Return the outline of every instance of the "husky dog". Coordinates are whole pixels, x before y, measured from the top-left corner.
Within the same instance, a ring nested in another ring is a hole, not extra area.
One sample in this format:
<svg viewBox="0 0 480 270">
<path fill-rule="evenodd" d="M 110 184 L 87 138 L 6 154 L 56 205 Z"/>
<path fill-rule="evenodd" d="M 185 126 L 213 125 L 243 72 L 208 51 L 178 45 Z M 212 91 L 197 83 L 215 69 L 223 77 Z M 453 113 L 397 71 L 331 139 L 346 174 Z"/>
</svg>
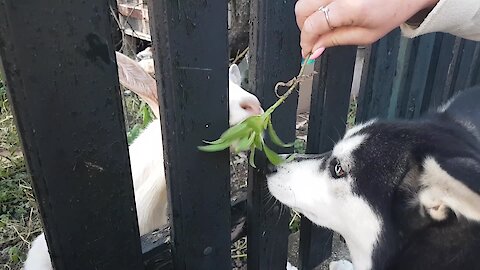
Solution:
<svg viewBox="0 0 480 270">
<path fill-rule="evenodd" d="M 129 148 L 129 152 L 137 213 L 140 236 L 166 225 L 168 221 L 167 214 L 167 192 L 163 160 L 163 151 L 161 126 L 157 118 L 142 132 Z M 122 54 L 117 52 L 116 56 L 120 83 L 138 95 L 148 104 L 158 119 L 159 113 L 157 91 L 155 80 L 135 61 Z M 229 124 L 234 125 L 251 116 L 263 113 L 260 103 L 256 97 L 240 87 L 241 75 L 237 65 L 232 65 L 229 70 Z M 33 241 L 24 266 L 24 270 L 52 270 L 52 267 L 44 234 L 42 233 Z"/>
<path fill-rule="evenodd" d="M 373 120 L 350 129 L 334 147 L 332 151 L 321 155 L 310 155 L 298 156 L 296 160 L 279 166 L 268 166 L 267 173 L 268 188 L 273 196 L 286 205 L 300 212 L 316 224 L 333 230 L 341 234 L 347 243 L 355 270 L 423 270 L 430 269 L 441 270 L 480 269 L 480 87 L 474 87 L 461 93 L 436 111 L 420 119 L 411 121 L 383 121 Z"/>
</svg>

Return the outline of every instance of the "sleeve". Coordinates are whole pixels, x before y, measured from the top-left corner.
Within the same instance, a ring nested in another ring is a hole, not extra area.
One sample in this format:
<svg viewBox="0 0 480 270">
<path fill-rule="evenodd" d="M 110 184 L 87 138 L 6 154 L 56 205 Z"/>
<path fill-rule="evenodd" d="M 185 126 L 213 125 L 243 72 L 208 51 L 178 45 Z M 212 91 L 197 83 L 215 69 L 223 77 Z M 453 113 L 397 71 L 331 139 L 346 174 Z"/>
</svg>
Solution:
<svg viewBox="0 0 480 270">
<path fill-rule="evenodd" d="M 420 25 L 413 25 L 406 23 L 402 24 L 401 27 L 402 33 L 407 37 L 412 38 L 421 35 L 434 32 L 443 32 L 448 33 L 467 39 L 480 41 L 480 0 L 440 0 L 430 13 L 426 17 Z"/>
</svg>

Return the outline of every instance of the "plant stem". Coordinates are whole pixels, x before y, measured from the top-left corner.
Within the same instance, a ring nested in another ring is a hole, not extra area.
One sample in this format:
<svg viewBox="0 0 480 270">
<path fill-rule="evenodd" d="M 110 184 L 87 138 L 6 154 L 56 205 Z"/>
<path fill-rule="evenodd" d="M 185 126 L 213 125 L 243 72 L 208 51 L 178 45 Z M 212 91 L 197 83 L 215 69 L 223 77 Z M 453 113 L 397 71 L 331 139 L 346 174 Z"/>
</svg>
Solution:
<svg viewBox="0 0 480 270">
<path fill-rule="evenodd" d="M 292 80 L 294 80 L 292 84 L 289 88 L 286 93 L 285 93 L 265 112 L 265 116 L 267 116 L 271 114 L 276 108 L 282 104 L 293 91 L 299 83 L 301 80 L 300 78 L 302 77 L 306 66 L 310 58 L 311 54 L 309 54 L 305 59 L 303 64 L 302 65 L 298 75 Z"/>
</svg>

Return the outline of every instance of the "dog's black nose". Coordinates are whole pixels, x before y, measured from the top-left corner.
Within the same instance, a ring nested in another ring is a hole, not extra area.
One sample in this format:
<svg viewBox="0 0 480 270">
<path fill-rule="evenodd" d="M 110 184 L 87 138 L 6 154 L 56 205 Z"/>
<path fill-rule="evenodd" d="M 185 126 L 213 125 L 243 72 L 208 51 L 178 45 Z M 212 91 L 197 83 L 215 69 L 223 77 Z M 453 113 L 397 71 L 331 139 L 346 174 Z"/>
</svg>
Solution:
<svg viewBox="0 0 480 270">
<path fill-rule="evenodd" d="M 272 174 L 277 172 L 277 167 L 274 165 L 269 163 L 266 167 L 265 171 L 265 175 L 267 175 Z"/>
</svg>

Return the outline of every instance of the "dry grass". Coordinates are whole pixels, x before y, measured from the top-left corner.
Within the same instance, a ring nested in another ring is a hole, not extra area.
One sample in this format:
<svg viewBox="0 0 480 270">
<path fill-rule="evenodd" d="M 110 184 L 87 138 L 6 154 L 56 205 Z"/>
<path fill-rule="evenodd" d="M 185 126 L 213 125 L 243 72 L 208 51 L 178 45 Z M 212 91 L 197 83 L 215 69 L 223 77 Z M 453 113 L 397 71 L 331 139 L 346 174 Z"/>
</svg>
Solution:
<svg viewBox="0 0 480 270">
<path fill-rule="evenodd" d="M 19 269 L 21 263 L 25 257 L 25 253 L 29 247 L 29 243 L 40 231 L 41 225 L 32 190 L 30 186 L 29 178 L 26 170 L 21 148 L 8 101 L 4 85 L 0 82 L 0 264 L 3 269 Z"/>
</svg>

